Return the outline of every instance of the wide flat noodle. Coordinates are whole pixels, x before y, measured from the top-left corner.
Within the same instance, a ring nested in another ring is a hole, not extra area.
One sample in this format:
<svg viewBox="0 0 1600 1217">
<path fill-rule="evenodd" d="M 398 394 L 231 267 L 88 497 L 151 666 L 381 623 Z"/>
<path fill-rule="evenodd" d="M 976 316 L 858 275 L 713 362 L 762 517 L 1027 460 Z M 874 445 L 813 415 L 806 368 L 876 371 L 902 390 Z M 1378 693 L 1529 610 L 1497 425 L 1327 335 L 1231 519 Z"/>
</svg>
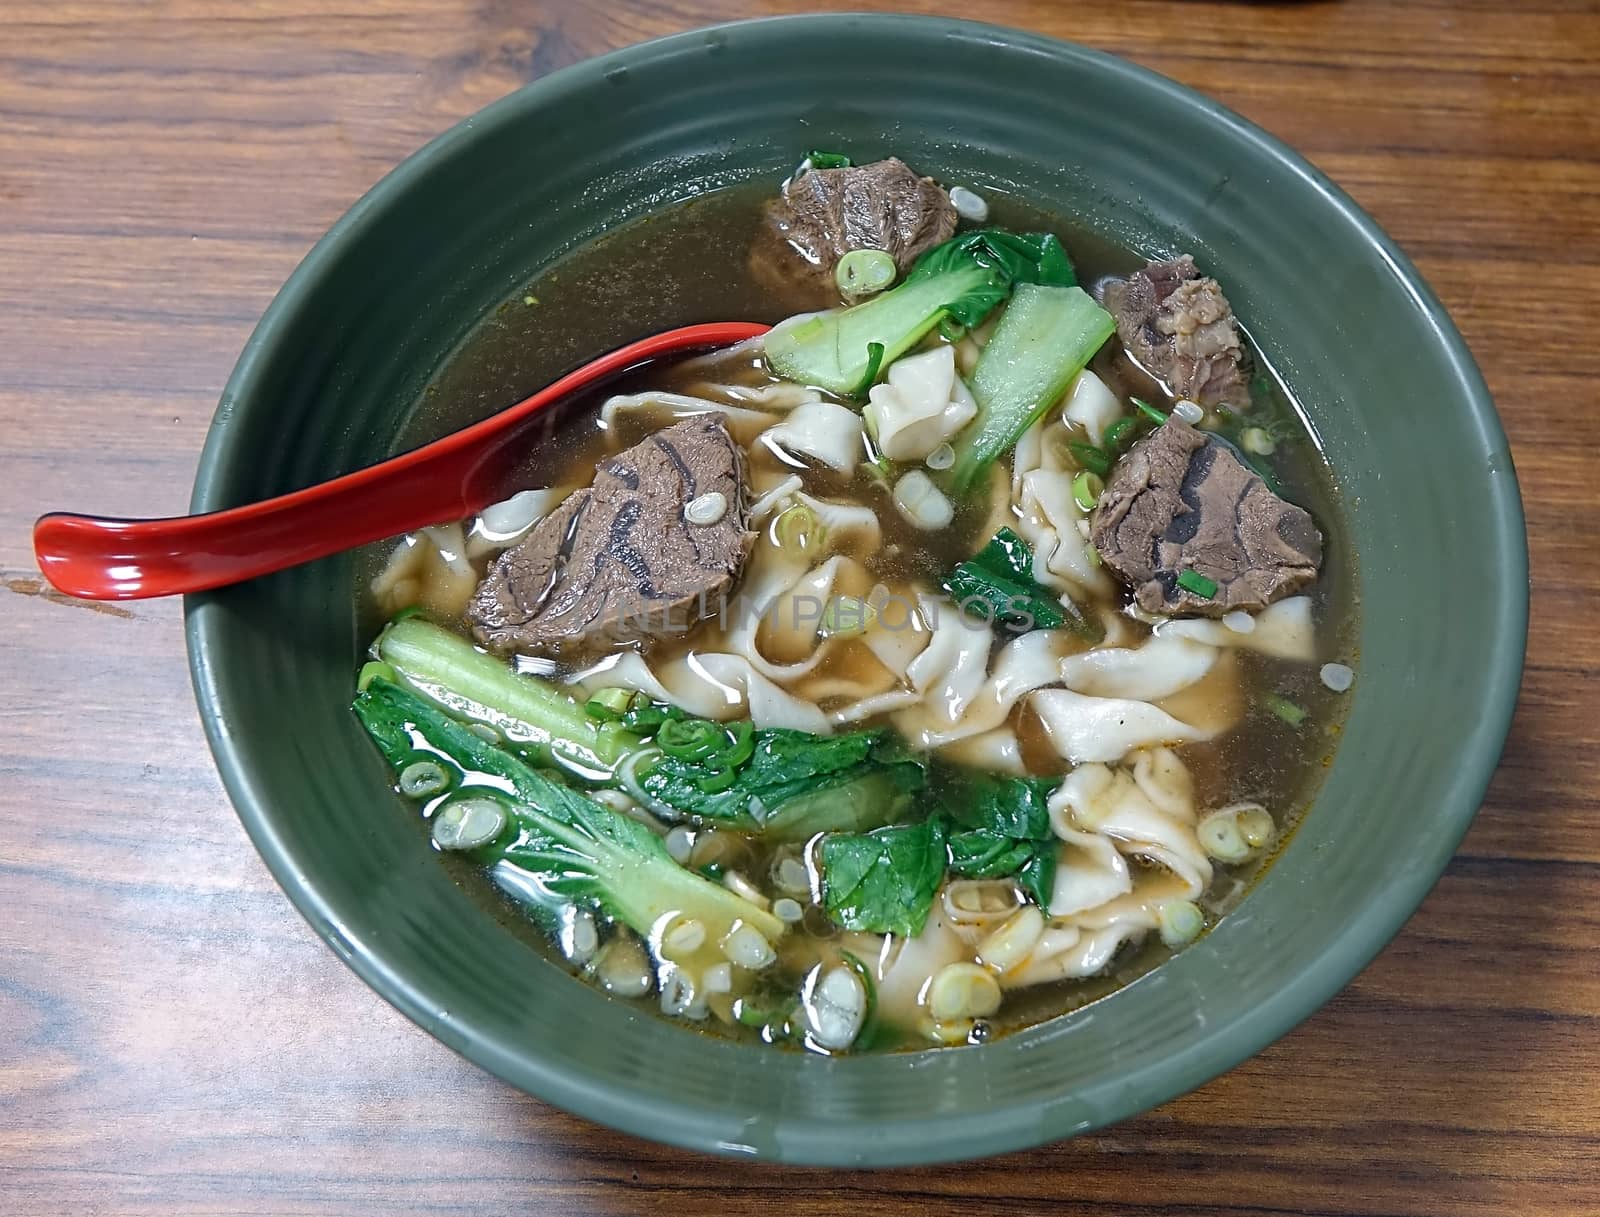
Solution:
<svg viewBox="0 0 1600 1217">
<path fill-rule="evenodd" d="M 1148 768 L 1144 775 L 1148 783 L 1160 788 L 1164 809 L 1151 800 L 1131 770 L 1095 764 L 1082 765 L 1067 776 L 1048 801 L 1053 829 L 1065 840 L 1078 831 L 1098 833 L 1114 842 L 1119 852 L 1140 856 L 1165 868 L 1182 881 L 1184 898 L 1195 899 L 1211 883 L 1212 867 L 1194 832 L 1195 816 L 1192 804 L 1185 804 L 1179 782 L 1170 766 L 1176 755 L 1169 753 L 1165 775 Z"/>
<path fill-rule="evenodd" d="M 960 628 L 940 629 L 930 647 L 911 666 L 912 683 L 923 695 L 920 706 L 902 715 L 896 722 L 908 739 L 927 747 L 938 747 L 1002 726 L 1019 700 L 1034 690 L 1058 681 L 1062 655 L 1078 644 L 1065 631 L 1037 630 L 1021 635 L 1003 647 L 986 675 L 992 633 L 988 627 L 971 621 L 946 604 L 943 614 L 960 620 Z"/>
<path fill-rule="evenodd" d="M 1220 620 L 1198 618 L 1166 620 L 1155 627 L 1156 636 L 1163 638 L 1183 638 L 1214 647 L 1250 650 L 1281 659 L 1309 662 L 1316 658 L 1316 638 L 1310 596 L 1288 597 L 1269 606 L 1254 616 L 1253 627 L 1247 632 L 1236 631 Z"/>
<path fill-rule="evenodd" d="M 1000 726 L 988 731 L 964 737 L 942 745 L 940 751 L 941 758 L 953 763 L 1018 777 L 1027 777 L 1029 772 L 1022 756 L 1020 742 L 1014 730 L 1007 726 Z"/>
<path fill-rule="evenodd" d="M 965 384 L 955 374 L 954 348 L 944 344 L 924 353 L 898 360 L 890 367 L 885 382 L 872 387 L 863 414 L 882 453 L 894 461 L 919 461 L 950 440 L 977 415 L 977 406 Z"/>
<path fill-rule="evenodd" d="M 1060 455 L 1069 435 L 1059 422 L 1037 423 L 1022 436 L 1014 450 L 1012 468 L 1012 505 L 1016 513 L 1015 529 L 1034 549 L 1033 577 L 1042 584 L 1062 593 L 1091 598 L 1109 593 L 1112 585 L 1107 574 L 1094 562 L 1086 533 L 1087 515 L 1072 493 L 1073 472 L 1064 465 Z"/>
<path fill-rule="evenodd" d="M 682 419 L 709 413 L 719 414 L 724 420 L 730 434 L 739 444 L 748 445 L 763 431 L 772 426 L 774 419 L 772 414 L 699 397 L 669 392 L 650 391 L 631 395 L 616 395 L 606 400 L 601 409 L 601 423 L 604 428 L 615 428 L 622 419 L 642 418 L 659 426 L 665 426 Z"/>
<path fill-rule="evenodd" d="M 1216 662 L 1217 652 L 1215 648 L 1181 637 L 1154 636 L 1135 648 L 1105 647 L 1069 656 L 1061 661 L 1060 672 L 1065 687 L 1086 696 L 1125 698 L 1140 701 L 1155 701 L 1189 687 L 1204 677 Z"/>
<path fill-rule="evenodd" d="M 757 441 L 778 454 L 781 459 L 793 465 L 798 458 L 808 457 L 840 473 L 850 473 L 865 457 L 862 417 L 854 411 L 834 402 L 815 400 L 800 403 L 781 422 L 762 433 Z"/>
<path fill-rule="evenodd" d="M 1053 821 L 1053 827 L 1063 843 L 1058 850 L 1057 868 L 1048 912 L 1055 917 L 1065 917 L 1103 904 L 1131 891 L 1133 883 L 1127 862 L 1109 838 L 1097 832 L 1082 831 L 1068 823 L 1058 823 Z"/>
<path fill-rule="evenodd" d="M 1001 978 L 1006 988 L 1091 976 L 1103 970 L 1124 944 L 1137 941 L 1159 926 L 1161 907 L 1171 901 L 1197 899 L 1212 881 L 1212 865 L 1196 837 L 1192 779 L 1182 762 L 1170 748 L 1139 752 L 1125 768 L 1088 763 L 1070 773 L 1048 800 L 1052 827 L 1061 842 L 1047 928 L 1022 964 Z M 1138 857 L 1161 869 L 1133 871 L 1125 858 Z"/>
<path fill-rule="evenodd" d="M 1060 756 L 1073 763 L 1115 762 L 1137 748 L 1210 739 L 1214 733 L 1182 722 L 1158 707 L 1142 701 L 1119 698 L 1090 697 L 1065 689 L 1048 689 L 1031 694 L 1029 704 L 1043 724 L 1047 737 Z"/>
<path fill-rule="evenodd" d="M 1092 371 L 1085 369 L 1075 377 L 1061 403 L 1063 417 L 1082 426 L 1087 433 L 1091 443 L 1098 445 L 1103 442 L 1105 430 L 1123 414 L 1123 405 L 1114 392 Z"/>
<path fill-rule="evenodd" d="M 601 688 L 618 687 L 640 691 L 657 700 L 670 703 L 695 716 L 725 721 L 748 716 L 757 728 L 790 728 L 824 736 L 833 732 L 827 718 L 815 704 L 794 696 L 753 668 L 745 656 L 719 653 L 694 653 L 669 661 L 656 672 L 638 653 L 626 652 L 611 656 L 570 678 L 586 698 Z"/>
</svg>

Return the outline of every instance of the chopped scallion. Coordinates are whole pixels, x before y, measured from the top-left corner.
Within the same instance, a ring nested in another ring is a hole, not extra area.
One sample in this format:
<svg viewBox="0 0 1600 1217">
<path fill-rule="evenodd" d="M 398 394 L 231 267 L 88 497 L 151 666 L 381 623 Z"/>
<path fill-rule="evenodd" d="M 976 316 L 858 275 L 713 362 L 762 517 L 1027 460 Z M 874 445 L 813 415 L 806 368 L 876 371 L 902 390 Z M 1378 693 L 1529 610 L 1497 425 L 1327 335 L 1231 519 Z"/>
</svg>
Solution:
<svg viewBox="0 0 1600 1217">
<path fill-rule="evenodd" d="M 881 292 L 894 282 L 898 270 L 893 256 L 884 250 L 863 248 L 849 251 L 840 258 L 835 269 L 835 281 L 842 295 L 852 301 Z"/>
<path fill-rule="evenodd" d="M 1090 471 L 1086 470 L 1076 475 L 1072 483 L 1072 490 L 1074 498 L 1080 507 L 1086 512 L 1093 510 L 1104 487 L 1104 482 L 1100 476 Z"/>
<path fill-rule="evenodd" d="M 1278 718 L 1292 727 L 1297 727 L 1307 718 L 1307 711 L 1296 703 L 1280 695 L 1270 694 L 1263 698 L 1263 704 Z"/>
<path fill-rule="evenodd" d="M 813 169 L 830 169 L 847 168 L 852 166 L 852 161 L 847 155 L 817 150 L 813 150 L 807 154 L 806 158 Z"/>
<path fill-rule="evenodd" d="M 1164 424 L 1167 420 L 1167 416 L 1158 409 L 1142 399 L 1135 397 L 1130 399 L 1138 411 L 1157 425 Z"/>
<path fill-rule="evenodd" d="M 735 769 L 729 768 L 724 770 L 710 772 L 695 778 L 695 785 L 702 792 L 708 794 L 720 793 L 732 788 L 738 779 L 738 775 Z"/>
<path fill-rule="evenodd" d="M 774 536 L 779 548 L 802 554 L 813 548 L 820 548 L 824 541 L 826 530 L 811 507 L 804 503 L 796 503 L 784 510 L 777 518 L 774 524 Z"/>
<path fill-rule="evenodd" d="M 725 749 L 729 742 L 727 732 L 720 724 L 703 719 L 666 719 L 656 731 L 655 742 L 667 755 L 681 760 L 692 761 L 704 760 Z"/>
<path fill-rule="evenodd" d="M 754 728 L 751 720 L 740 720 L 732 726 L 733 742 L 725 751 L 717 756 L 716 760 L 719 765 L 732 769 L 744 764 L 753 756 L 755 748 Z"/>
<path fill-rule="evenodd" d="M 620 720 L 632 705 L 634 696 L 632 691 L 624 688 L 613 687 L 597 691 L 588 701 L 585 706 L 585 712 L 591 717 L 607 721 Z"/>
<path fill-rule="evenodd" d="M 1217 582 L 1193 570 L 1183 570 L 1177 577 L 1176 581 L 1179 586 L 1198 596 L 1209 599 L 1214 597 L 1218 589 Z"/>
<path fill-rule="evenodd" d="M 1263 456 L 1271 455 L 1276 450 L 1276 442 L 1269 432 L 1260 427 L 1248 427 L 1243 430 L 1240 436 L 1240 446 L 1254 455 Z"/>
<path fill-rule="evenodd" d="M 369 684 L 376 679 L 381 679 L 391 683 L 397 683 L 399 679 L 394 669 L 390 664 L 380 661 L 369 661 L 363 665 L 358 674 L 357 684 L 358 692 L 366 690 Z"/>
<path fill-rule="evenodd" d="M 877 609 L 863 598 L 850 596 L 836 596 L 829 600 L 823 608 L 819 625 L 819 634 L 825 638 L 835 637 L 848 638 L 866 633 L 876 621 Z"/>
<path fill-rule="evenodd" d="M 1119 455 L 1136 440 L 1141 421 L 1131 417 L 1118 418 L 1107 428 L 1103 437 L 1103 447 L 1108 453 Z"/>
<path fill-rule="evenodd" d="M 1193 941 L 1204 928 L 1204 914 L 1197 904 L 1186 900 L 1164 902 L 1156 910 L 1159 930 L 1162 941 L 1168 946 L 1175 949 Z"/>
<path fill-rule="evenodd" d="M 452 783 L 451 774 L 435 759 L 425 757 L 409 764 L 399 772 L 397 785 L 402 794 L 411 798 L 428 798 L 446 791 Z"/>
<path fill-rule="evenodd" d="M 1103 450 L 1093 445 L 1079 441 L 1069 442 L 1069 450 L 1080 468 L 1103 478 L 1109 474 L 1111 466 L 1111 460 Z"/>
</svg>

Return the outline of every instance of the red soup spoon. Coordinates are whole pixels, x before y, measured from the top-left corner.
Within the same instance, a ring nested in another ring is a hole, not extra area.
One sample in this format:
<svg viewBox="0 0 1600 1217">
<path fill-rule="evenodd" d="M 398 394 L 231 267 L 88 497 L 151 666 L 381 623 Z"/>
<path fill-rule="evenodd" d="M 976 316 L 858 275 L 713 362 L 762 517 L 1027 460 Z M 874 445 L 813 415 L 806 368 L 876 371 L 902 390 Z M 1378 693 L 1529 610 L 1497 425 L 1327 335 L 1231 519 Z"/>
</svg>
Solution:
<svg viewBox="0 0 1600 1217">
<path fill-rule="evenodd" d="M 519 403 L 465 429 L 374 466 L 273 499 L 202 515 L 136 521 L 53 512 L 38 518 L 33 535 L 35 554 L 42 573 L 58 590 L 87 600 L 127 600 L 199 592 L 254 578 L 388 537 L 474 514 L 508 491 L 501 479 L 525 448 L 529 421 L 555 403 L 643 362 L 690 351 L 726 346 L 762 335 L 768 326 L 731 321 L 680 327 L 629 344 L 587 363 Z"/>
</svg>

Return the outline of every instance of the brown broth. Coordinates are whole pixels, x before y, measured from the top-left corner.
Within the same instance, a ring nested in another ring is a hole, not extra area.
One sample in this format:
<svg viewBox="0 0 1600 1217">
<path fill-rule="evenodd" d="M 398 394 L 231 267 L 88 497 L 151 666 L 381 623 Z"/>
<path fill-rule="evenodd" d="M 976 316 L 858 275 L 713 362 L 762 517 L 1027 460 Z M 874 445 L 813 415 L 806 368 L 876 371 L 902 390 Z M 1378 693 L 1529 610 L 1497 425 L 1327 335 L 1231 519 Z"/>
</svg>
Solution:
<svg viewBox="0 0 1600 1217">
<path fill-rule="evenodd" d="M 536 274 L 478 326 L 445 363 L 414 411 L 402 438 L 416 444 L 467 424 L 519 399 L 587 358 L 650 332 L 697 321 L 742 319 L 771 322 L 818 304 L 807 292 L 784 297 L 752 279 L 744 259 L 768 185 L 717 192 L 624 227 Z M 1197 807 L 1253 800 L 1272 810 L 1284 840 L 1315 797 L 1340 729 L 1345 701 L 1320 685 L 1316 666 L 1237 652 L 1246 710 L 1240 725 L 1217 742 L 1178 749 L 1194 777 Z M 1325 535 L 1324 573 L 1311 590 L 1321 659 L 1352 655 L 1357 607 L 1352 560 L 1334 480 L 1288 389 L 1255 351 L 1260 387 L 1250 422 L 1270 427 L 1279 443 L 1269 462 L 1289 498 L 1310 510 Z M 679 363 L 642 367 L 568 406 L 511 477 L 504 490 L 586 483 L 598 456 L 642 439 L 645 429 L 621 427 L 606 435 L 594 425 L 600 404 L 608 395 L 649 389 L 683 391 L 707 376 L 704 367 Z M 964 506 L 951 528 L 931 537 L 901 520 L 882 485 L 862 474 L 838 477 L 826 491 L 876 507 L 886 543 L 867 563 L 875 578 L 936 585 L 940 574 L 983 544 L 992 521 L 983 503 Z M 1137 978 L 1172 954 L 1153 933 L 1098 977 L 1011 991 L 993 1024 L 996 1035 L 1077 1008 Z M 1085 284 L 1134 270 L 1143 260 L 1038 210 L 1002 198 L 992 201 L 991 224 L 1021 230 L 1051 229 L 1061 235 Z M 1113 340 L 1091 366 L 1121 396 L 1138 395 L 1165 409 L 1173 403 L 1161 386 L 1132 363 Z M 449 859 L 462 883 L 484 895 L 500 917 L 559 963 L 561 955 L 478 872 Z M 1266 864 L 1219 869 L 1206 904 L 1209 922 L 1235 905 Z M 1041 740 L 1036 722 L 1021 710 L 1014 717 L 1025 759 L 1040 773 L 1058 773 L 1065 766 Z M 742 870 L 764 888 L 774 855 L 759 839 L 734 840 Z M 819 669 L 818 679 L 868 675 L 876 661 L 847 647 Z M 387 553 L 375 547 L 359 565 L 361 620 L 375 631 L 380 618 L 365 588 Z M 1262 704 L 1273 692 L 1305 707 L 1306 721 L 1291 728 Z M 778 980 L 787 984 L 816 957 L 804 949 L 780 962 Z M 702 631 L 652 652 L 652 659 L 682 647 L 706 646 Z M 703 1028 L 742 1038 L 755 1032 L 709 1019 Z M 737 371 L 748 384 L 765 375 L 752 362 Z"/>
</svg>

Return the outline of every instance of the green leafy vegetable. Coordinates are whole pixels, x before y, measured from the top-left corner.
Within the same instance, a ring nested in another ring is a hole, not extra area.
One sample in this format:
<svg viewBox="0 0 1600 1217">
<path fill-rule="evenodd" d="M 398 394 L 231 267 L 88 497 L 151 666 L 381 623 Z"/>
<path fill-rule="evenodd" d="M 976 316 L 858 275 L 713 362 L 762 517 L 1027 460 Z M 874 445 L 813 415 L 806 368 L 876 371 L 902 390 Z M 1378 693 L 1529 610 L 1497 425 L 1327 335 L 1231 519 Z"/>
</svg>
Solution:
<svg viewBox="0 0 1600 1217">
<path fill-rule="evenodd" d="M 915 824 L 881 828 L 865 834 L 831 834 L 823 837 L 818 849 L 824 909 L 834 922 L 847 930 L 915 936 L 923 929 L 936 892 L 946 873 L 947 854 L 943 822 L 936 817 Z"/>
<path fill-rule="evenodd" d="M 1080 468 L 1103 478 L 1109 474 L 1112 462 L 1105 451 L 1091 444 L 1079 441 L 1073 441 L 1068 444 L 1069 449 Z"/>
<path fill-rule="evenodd" d="M 1114 319 L 1080 288 L 1020 283 L 978 362 L 970 386 L 979 408 L 977 418 L 962 431 L 949 481 L 956 493 L 968 492 L 993 461 L 1013 448 L 1020 436 L 1062 396 L 1072 381 L 1115 330 Z"/>
<path fill-rule="evenodd" d="M 1065 626 L 1091 641 L 1099 641 L 1104 633 L 1097 621 L 1082 614 L 1074 607 L 1069 611 L 1054 592 L 1044 587 L 1033 576 L 1033 552 L 1026 542 L 1009 528 L 1003 528 L 974 557 L 956 565 L 942 585 L 963 611 L 972 611 L 974 599 L 986 607 L 985 617 L 1017 632 Z"/>
<path fill-rule="evenodd" d="M 451 633 L 417 618 L 391 624 L 375 646 L 388 666 L 368 665 L 368 685 L 386 679 L 401 685 L 450 715 L 491 725 L 518 751 L 529 750 L 540 760 L 556 758 L 587 780 L 616 786 L 622 762 L 651 748 L 659 754 L 647 769 L 640 760 L 635 777 L 649 795 L 685 815 L 727 822 L 780 841 L 806 838 L 820 831 L 869 829 L 904 816 L 923 781 L 922 762 L 889 731 L 877 730 L 823 737 L 790 730 L 756 730 L 750 722 L 722 723 L 691 717 L 679 709 L 630 692 L 625 700 L 609 689 L 591 698 L 594 716 L 556 686 L 532 676 L 520 674 Z"/>
<path fill-rule="evenodd" d="M 814 169 L 829 169 L 848 168 L 852 166 L 852 160 L 846 155 L 826 151 L 814 150 L 807 153 L 806 159 Z"/>
<path fill-rule="evenodd" d="M 1048 909 L 1056 868 L 1057 842 L 1049 820 L 1048 799 L 1057 782 L 1051 779 L 1005 777 L 971 770 L 942 767 L 937 771 L 935 784 L 937 804 L 952 823 L 948 838 L 950 872 L 970 878 L 1015 878 L 1038 905 Z"/>
<path fill-rule="evenodd" d="M 619 720 L 631 704 L 634 696 L 632 691 L 624 688 L 614 687 L 599 691 L 584 704 L 585 713 L 590 717 L 602 721 Z"/>
<path fill-rule="evenodd" d="M 1027 283 L 1064 287 L 1076 286 L 1076 273 L 1059 240 L 1052 234 L 1017 234 L 999 229 L 979 229 L 958 236 L 929 250 L 915 263 L 904 282 L 909 285 L 928 280 L 938 280 L 976 265 L 991 271 L 984 287 L 967 292 L 954 300 L 945 311 L 952 320 L 969 328 L 980 324 L 994 307 L 1004 300 L 1015 285 Z"/>
<path fill-rule="evenodd" d="M 764 347 L 769 365 L 781 377 L 847 396 L 866 392 L 883 366 L 895 361 L 944 320 L 970 327 L 981 322 L 1019 283 L 1048 284 L 1063 287 L 1075 283 L 1074 271 L 1058 239 L 1051 234 L 1019 235 L 996 229 L 982 229 L 960 235 L 925 252 L 898 286 L 854 307 L 784 320 L 765 336 Z M 875 367 L 871 349 L 883 348 Z"/>
<path fill-rule="evenodd" d="M 892 732 L 876 729 L 823 737 L 788 729 L 763 729 L 750 732 L 748 752 L 730 773 L 728 783 L 706 783 L 707 761 L 664 754 L 640 774 L 640 785 L 652 797 L 686 815 L 735 825 L 777 841 L 805 840 L 819 832 L 872 828 L 905 816 L 924 781 L 923 764 Z"/>
<path fill-rule="evenodd" d="M 1047 800 L 1059 782 L 1049 778 L 1018 778 L 990 774 L 974 769 L 941 766 L 937 774 L 937 797 L 940 805 L 957 825 L 969 829 L 987 829 L 1016 840 L 1043 840 L 1053 836 Z"/>
<path fill-rule="evenodd" d="M 701 920 L 711 941 L 720 941 L 742 921 L 773 942 L 785 932 L 784 923 L 767 911 L 674 862 L 659 837 L 641 823 L 602 806 L 483 739 L 410 690 L 376 678 L 356 698 L 353 709 L 391 766 L 402 768 L 420 750 L 430 751 L 465 772 L 500 780 L 511 797 L 507 830 L 467 855 L 490 866 L 504 888 L 530 905 L 548 926 L 552 909 L 566 902 L 597 907 L 642 935 L 648 935 L 664 916 L 675 913 Z"/>
<path fill-rule="evenodd" d="M 1064 623 L 1065 615 L 1056 596 L 1036 581 L 1032 573 L 1033 553 L 1027 543 L 1009 528 L 1002 528 L 974 557 L 958 564 L 944 581 L 943 587 L 959 605 L 968 608 L 974 599 L 987 607 L 987 616 L 1020 632 L 1036 628 L 1056 628 Z"/>
<path fill-rule="evenodd" d="M 454 715 L 487 724 L 519 746 L 590 772 L 609 770 L 639 744 L 618 722 L 598 722 L 585 713 L 584 707 L 559 688 L 537 678 L 516 673 L 503 662 L 480 651 L 459 636 L 414 616 L 394 620 L 373 645 L 378 658 L 388 665 L 396 681 Z"/>
</svg>

